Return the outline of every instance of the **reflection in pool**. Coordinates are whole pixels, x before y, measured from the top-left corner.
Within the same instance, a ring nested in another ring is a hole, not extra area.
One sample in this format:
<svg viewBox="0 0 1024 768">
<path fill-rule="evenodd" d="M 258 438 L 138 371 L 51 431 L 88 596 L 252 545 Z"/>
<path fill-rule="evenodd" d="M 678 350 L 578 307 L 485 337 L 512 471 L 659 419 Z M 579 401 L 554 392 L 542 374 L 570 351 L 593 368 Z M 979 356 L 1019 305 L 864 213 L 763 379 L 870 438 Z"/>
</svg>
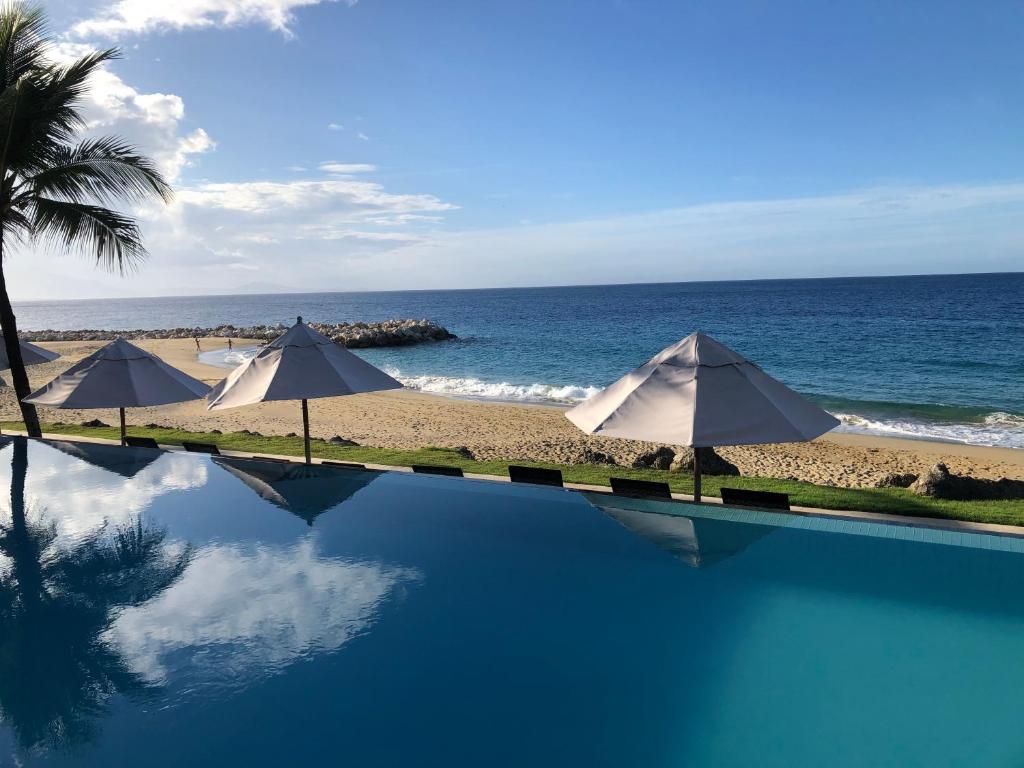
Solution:
<svg viewBox="0 0 1024 768">
<path fill-rule="evenodd" d="M 245 687 L 257 676 L 272 674 L 298 658 L 336 649 L 370 627 L 380 604 L 420 578 L 414 569 L 392 568 L 319 556 L 315 540 L 307 537 L 290 546 L 246 547 L 235 545 L 206 546 L 198 550 L 184 576 L 174 585 L 144 605 L 128 608 L 118 615 L 103 639 L 119 651 L 133 671 L 151 682 L 165 682 L 172 673 L 182 682 L 188 676 L 190 693 L 208 695 L 202 688 L 209 684 Z M 223 675 L 226 669 L 233 670 L 230 677 Z"/>
<path fill-rule="evenodd" d="M 149 688 L 146 679 L 135 672 L 123 654 L 100 638 L 117 610 L 143 605 L 171 586 L 188 567 L 192 552 L 190 545 L 168 547 L 165 530 L 144 525 L 139 516 L 114 526 L 102 525 L 75 538 L 62 537 L 42 500 L 32 500 L 26 493 L 28 446 L 24 439 L 10 443 L 11 471 L 9 515 L 0 533 L 0 709 L 22 748 L 31 749 L 88 739 L 108 698 L 115 695 L 139 695 Z"/>
<path fill-rule="evenodd" d="M 1024 632 L 1024 543 L 1012 539 L 617 499 L 556 489 L 390 473 L 303 467 L 7 438 L 0 448 L 0 764 L 35 766 L 573 765 L 714 766 L 1015 765 L 1024 757 L 1024 739 L 1016 725 L 1024 674 L 1017 659 Z"/>
</svg>

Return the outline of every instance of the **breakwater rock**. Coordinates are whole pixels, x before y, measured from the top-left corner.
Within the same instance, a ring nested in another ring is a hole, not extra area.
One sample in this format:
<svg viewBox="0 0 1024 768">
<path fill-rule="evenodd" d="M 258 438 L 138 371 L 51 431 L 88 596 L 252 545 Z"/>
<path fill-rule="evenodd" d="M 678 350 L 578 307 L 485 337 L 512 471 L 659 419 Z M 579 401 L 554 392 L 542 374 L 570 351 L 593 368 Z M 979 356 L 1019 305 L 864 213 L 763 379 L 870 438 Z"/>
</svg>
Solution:
<svg viewBox="0 0 1024 768">
<path fill-rule="evenodd" d="M 183 327 L 171 329 L 99 330 L 95 329 L 23 331 L 19 334 L 23 340 L 32 342 L 47 341 L 99 341 L 122 337 L 129 340 L 140 339 L 186 339 L 196 337 L 242 338 L 269 341 L 283 334 L 289 327 L 284 325 L 266 325 L 242 327 L 222 325 L 217 327 Z M 427 320 L 397 319 L 367 324 L 363 322 L 334 324 L 308 323 L 311 327 L 348 348 L 359 348 L 412 345 L 427 342 L 448 340 L 458 338 L 445 328 Z"/>
</svg>

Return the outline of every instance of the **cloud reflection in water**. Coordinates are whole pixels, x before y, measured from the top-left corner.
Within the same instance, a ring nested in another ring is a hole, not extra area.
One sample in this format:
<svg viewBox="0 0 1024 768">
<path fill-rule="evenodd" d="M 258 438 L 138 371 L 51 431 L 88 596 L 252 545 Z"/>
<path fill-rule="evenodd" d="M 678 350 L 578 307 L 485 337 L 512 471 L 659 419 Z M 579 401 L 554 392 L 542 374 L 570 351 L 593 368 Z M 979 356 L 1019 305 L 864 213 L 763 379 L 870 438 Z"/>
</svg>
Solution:
<svg viewBox="0 0 1024 768">
<path fill-rule="evenodd" d="M 103 638 L 117 648 L 135 672 L 153 683 L 188 682 L 188 686 L 242 686 L 256 678 L 271 675 L 299 658 L 337 649 L 372 626 L 385 602 L 401 597 L 405 588 L 423 579 L 417 569 L 318 557 L 315 537 L 309 536 L 288 547 L 250 546 L 235 544 L 208 546 L 197 551 L 188 569 L 175 585 L 147 604 L 123 610 Z"/>
</svg>

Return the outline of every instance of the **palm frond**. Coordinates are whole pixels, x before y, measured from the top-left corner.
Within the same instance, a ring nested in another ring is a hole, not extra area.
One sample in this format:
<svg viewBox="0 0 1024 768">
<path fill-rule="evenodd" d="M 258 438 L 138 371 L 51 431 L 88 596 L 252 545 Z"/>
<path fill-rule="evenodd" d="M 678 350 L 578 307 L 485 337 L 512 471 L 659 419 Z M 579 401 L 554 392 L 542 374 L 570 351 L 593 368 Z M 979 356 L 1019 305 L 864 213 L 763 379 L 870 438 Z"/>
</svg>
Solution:
<svg viewBox="0 0 1024 768">
<path fill-rule="evenodd" d="M 17 243 L 21 244 L 26 242 L 30 239 L 33 226 L 33 222 L 20 209 L 12 207 L 0 220 L 0 224 L 5 240 L 13 239 L 13 243 Z"/>
<path fill-rule="evenodd" d="M 0 87 L 7 87 L 34 71 L 43 62 L 48 31 L 45 11 L 41 5 L 10 1 L 0 6 Z"/>
<path fill-rule="evenodd" d="M 86 127 L 80 111 L 81 98 L 87 93 L 90 79 L 106 62 L 119 58 L 119 51 L 113 48 L 91 52 L 68 65 L 47 65 L 37 67 L 31 77 L 31 105 L 28 110 L 32 117 L 32 139 L 37 143 L 55 142 L 64 143 L 70 142 L 76 133 Z"/>
<path fill-rule="evenodd" d="M 137 153 L 134 147 L 115 137 L 103 137 L 84 141 L 74 148 L 61 147 L 56 151 L 47 167 L 25 180 L 25 186 L 31 188 L 36 195 L 77 202 L 98 201 L 105 204 L 118 200 L 137 202 L 155 196 L 167 202 L 173 197 L 170 186 L 151 160 Z"/>
<path fill-rule="evenodd" d="M 135 268 L 148 254 L 143 246 L 138 226 L 132 218 L 103 207 L 76 202 L 38 197 L 32 201 L 33 214 L 32 223 L 33 236 L 39 240 L 79 250 L 95 259 L 98 266 L 123 274 Z"/>
</svg>

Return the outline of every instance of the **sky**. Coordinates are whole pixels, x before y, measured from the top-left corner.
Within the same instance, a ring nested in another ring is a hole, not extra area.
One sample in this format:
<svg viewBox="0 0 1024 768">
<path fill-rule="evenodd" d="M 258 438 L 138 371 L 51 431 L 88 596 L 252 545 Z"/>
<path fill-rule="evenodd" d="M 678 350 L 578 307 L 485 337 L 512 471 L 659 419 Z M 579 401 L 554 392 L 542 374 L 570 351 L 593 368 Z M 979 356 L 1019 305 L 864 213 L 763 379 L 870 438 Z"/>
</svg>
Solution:
<svg viewBox="0 0 1024 768">
<path fill-rule="evenodd" d="M 444 0 L 50 0 L 54 59 L 67 60 L 96 47 L 120 46 L 124 56 L 97 77 L 84 105 L 90 133 L 123 135 L 155 158 L 176 188 L 174 203 L 136 208 L 151 258 L 128 277 L 105 274 L 79 255 L 26 247 L 5 266 L 16 299 L 474 287 L 1024 270 L 1024 5 L 1016 0 L 888 0 L 859 2 L 698 0 Z"/>
</svg>

